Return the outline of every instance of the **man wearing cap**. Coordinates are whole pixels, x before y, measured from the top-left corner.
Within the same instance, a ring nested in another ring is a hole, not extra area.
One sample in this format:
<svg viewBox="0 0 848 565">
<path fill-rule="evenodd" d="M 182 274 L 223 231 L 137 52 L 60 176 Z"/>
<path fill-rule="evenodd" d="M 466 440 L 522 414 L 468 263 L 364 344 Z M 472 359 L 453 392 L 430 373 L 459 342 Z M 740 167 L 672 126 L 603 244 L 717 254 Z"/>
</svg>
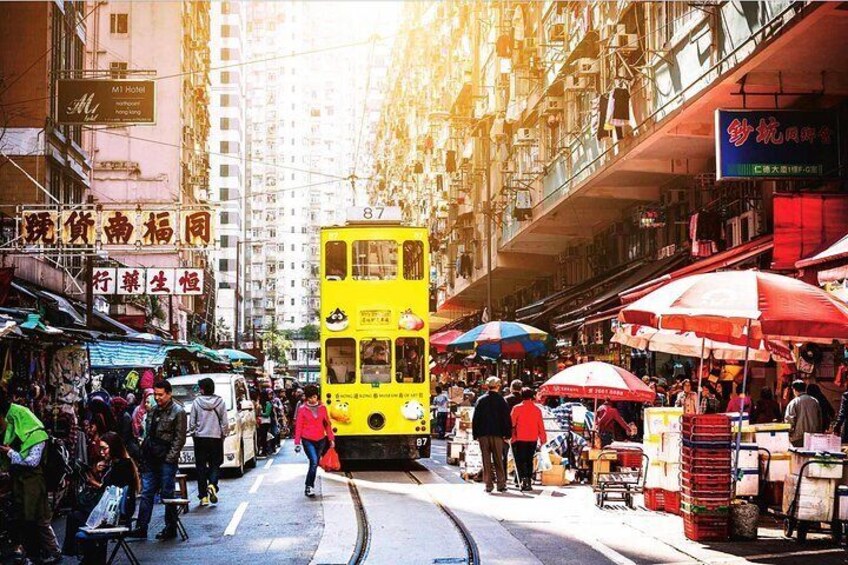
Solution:
<svg viewBox="0 0 848 565">
<path fill-rule="evenodd" d="M 499 379 L 493 376 L 486 380 L 488 392 L 480 397 L 475 406 L 472 424 L 472 430 L 473 438 L 479 442 L 481 451 L 483 467 L 483 479 L 485 483 L 486 492 L 492 492 L 494 487 L 493 470 L 497 484 L 498 492 L 506 492 L 506 475 L 503 454 L 506 440 L 511 437 L 511 423 L 509 406 L 499 391 L 501 384 Z"/>
</svg>

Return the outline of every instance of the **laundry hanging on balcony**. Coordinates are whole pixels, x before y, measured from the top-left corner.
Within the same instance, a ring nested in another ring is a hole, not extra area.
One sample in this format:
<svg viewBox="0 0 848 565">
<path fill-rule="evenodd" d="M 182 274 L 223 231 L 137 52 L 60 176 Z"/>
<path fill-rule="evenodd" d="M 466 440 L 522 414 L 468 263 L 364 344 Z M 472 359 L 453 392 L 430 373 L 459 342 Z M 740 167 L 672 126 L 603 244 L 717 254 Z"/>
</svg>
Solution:
<svg viewBox="0 0 848 565">
<path fill-rule="evenodd" d="M 532 218 L 532 209 L 531 194 L 528 189 L 520 189 L 515 192 L 515 203 L 512 216 L 519 221 L 524 221 Z"/>
<path fill-rule="evenodd" d="M 717 213 L 709 211 L 702 211 L 691 215 L 689 225 L 689 231 L 691 242 L 691 254 L 695 257 L 708 257 L 718 252 L 718 244 L 722 235 L 722 224 L 721 219 Z"/>
<path fill-rule="evenodd" d="M 452 173 L 456 172 L 456 152 L 452 150 L 448 150 L 446 153 L 445 164 L 445 169 L 447 173 Z"/>
<path fill-rule="evenodd" d="M 626 126 L 635 127 L 631 105 L 629 89 L 624 82 L 619 82 L 616 86 L 610 93 L 608 97 L 606 112 L 606 124 L 609 128 Z"/>
<path fill-rule="evenodd" d="M 458 276 L 467 279 L 472 276 L 472 260 L 470 254 L 464 251 L 457 259 L 457 265 L 456 267 Z"/>
</svg>

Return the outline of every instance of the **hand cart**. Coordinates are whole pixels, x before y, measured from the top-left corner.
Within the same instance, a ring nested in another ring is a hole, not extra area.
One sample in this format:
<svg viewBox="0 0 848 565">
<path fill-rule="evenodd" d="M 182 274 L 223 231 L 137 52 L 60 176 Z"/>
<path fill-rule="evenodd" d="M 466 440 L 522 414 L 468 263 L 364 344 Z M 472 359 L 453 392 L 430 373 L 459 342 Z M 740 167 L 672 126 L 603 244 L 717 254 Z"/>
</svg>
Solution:
<svg viewBox="0 0 848 565">
<path fill-rule="evenodd" d="M 592 487 L 596 497 L 596 505 L 602 509 L 606 501 L 622 501 L 630 508 L 634 508 L 633 499 L 634 494 L 641 494 L 644 490 L 645 475 L 649 466 L 649 457 L 639 449 L 629 448 L 625 449 L 606 449 L 601 452 L 598 461 L 607 460 L 612 461 L 610 472 L 598 473 Z"/>
<path fill-rule="evenodd" d="M 797 539 L 798 543 L 805 543 L 808 531 L 825 531 L 821 526 L 822 522 L 798 519 L 798 507 L 801 488 L 804 478 L 804 474 L 807 467 L 814 464 L 824 464 L 822 460 L 813 459 L 803 463 L 798 474 L 798 479 L 792 496 L 792 500 L 784 517 L 784 536 L 790 537 L 797 532 Z M 839 510 L 835 503 L 837 499 L 834 494 L 834 507 L 830 525 L 831 540 L 838 544 L 842 542 L 844 525 L 838 514 Z M 826 465 L 837 465 L 841 467 L 848 465 L 848 460 L 826 461 Z"/>
</svg>

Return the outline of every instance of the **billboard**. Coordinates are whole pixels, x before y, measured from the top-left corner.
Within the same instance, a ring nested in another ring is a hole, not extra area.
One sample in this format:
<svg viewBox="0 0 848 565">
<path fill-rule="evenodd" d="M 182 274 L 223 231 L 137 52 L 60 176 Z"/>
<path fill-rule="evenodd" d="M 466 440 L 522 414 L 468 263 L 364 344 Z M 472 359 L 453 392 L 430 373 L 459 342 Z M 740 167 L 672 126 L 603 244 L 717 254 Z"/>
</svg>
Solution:
<svg viewBox="0 0 848 565">
<path fill-rule="evenodd" d="M 155 92 L 155 82 L 151 80 L 119 79 L 58 79 L 57 84 L 57 123 L 61 125 L 104 125 L 127 124 L 154 124 L 156 107 Z"/>
<path fill-rule="evenodd" d="M 715 116 L 716 137 L 717 179 L 746 178 L 818 178 L 838 176 L 840 159 L 838 118 L 834 112 L 825 110 L 726 110 L 718 109 Z"/>
</svg>

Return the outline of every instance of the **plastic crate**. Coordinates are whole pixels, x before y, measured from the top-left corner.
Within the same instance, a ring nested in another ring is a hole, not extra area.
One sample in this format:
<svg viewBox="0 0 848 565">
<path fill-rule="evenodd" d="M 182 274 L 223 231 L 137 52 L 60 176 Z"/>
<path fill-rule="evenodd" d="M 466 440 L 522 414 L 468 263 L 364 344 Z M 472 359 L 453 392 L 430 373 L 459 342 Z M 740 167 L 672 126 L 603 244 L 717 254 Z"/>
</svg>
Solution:
<svg viewBox="0 0 848 565">
<path fill-rule="evenodd" d="M 732 446 L 732 439 L 730 434 L 725 438 L 721 439 L 699 440 L 694 440 L 688 439 L 684 436 L 682 443 L 682 447 L 691 449 L 720 450 L 725 449 L 730 450 Z"/>
<path fill-rule="evenodd" d="M 682 417 L 682 421 L 684 425 L 693 423 L 704 424 L 722 424 L 730 425 L 730 417 L 725 414 L 684 414 Z"/>
<path fill-rule="evenodd" d="M 645 506 L 648 509 L 654 511 L 659 511 L 664 509 L 665 491 L 662 489 L 656 488 L 646 489 L 643 490 Z"/>
<path fill-rule="evenodd" d="M 642 451 L 639 449 L 621 449 L 617 450 L 618 458 L 618 464 L 620 467 L 635 468 L 641 468 L 643 463 Z"/>
<path fill-rule="evenodd" d="M 704 495 L 709 496 L 715 494 L 726 494 L 731 492 L 732 486 L 732 477 L 730 473 L 710 474 L 705 474 L 699 473 L 695 474 L 685 473 L 681 473 L 681 484 L 683 491 L 691 495 Z"/>
<path fill-rule="evenodd" d="M 723 436 L 731 434 L 731 428 L 729 423 L 703 422 L 683 422 L 681 429 L 683 436 L 712 436 L 714 435 Z"/>
<path fill-rule="evenodd" d="M 680 515 L 681 511 L 681 492 L 664 491 L 664 510 L 669 513 L 676 515 Z"/>
<path fill-rule="evenodd" d="M 684 535 L 689 539 L 695 541 L 724 541 L 729 539 L 730 535 L 730 527 L 727 521 L 723 522 L 707 523 L 691 521 L 684 519 Z"/>
<path fill-rule="evenodd" d="M 705 495 L 691 496 L 685 492 L 681 492 L 681 510 L 686 513 L 707 516 L 719 516 L 728 514 L 731 502 L 731 498 L 729 494 L 705 496 Z"/>
</svg>

